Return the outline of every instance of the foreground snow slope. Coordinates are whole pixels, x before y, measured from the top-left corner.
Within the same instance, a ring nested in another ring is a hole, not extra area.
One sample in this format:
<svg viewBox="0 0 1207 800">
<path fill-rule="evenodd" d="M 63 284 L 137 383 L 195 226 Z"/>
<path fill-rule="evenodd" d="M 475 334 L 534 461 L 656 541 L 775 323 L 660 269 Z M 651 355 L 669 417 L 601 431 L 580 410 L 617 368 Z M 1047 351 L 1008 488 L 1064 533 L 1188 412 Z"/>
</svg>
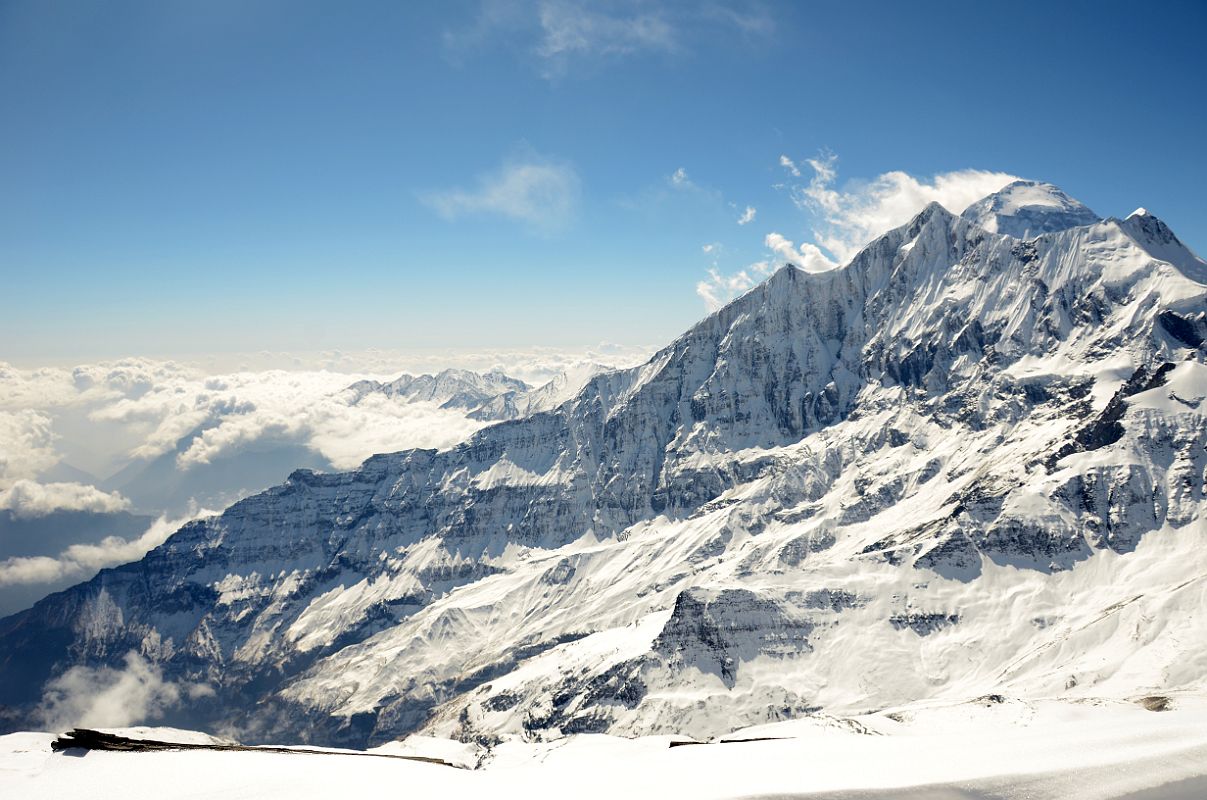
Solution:
<svg viewBox="0 0 1207 800">
<path fill-rule="evenodd" d="M 995 692 L 1021 697 L 1134 697 L 1203 689 L 1207 668 L 1205 478 L 1207 464 L 1207 293 L 1202 262 L 1150 214 L 1101 221 L 1052 186 L 1021 183 L 975 205 L 966 219 L 935 205 L 875 241 L 843 269 L 813 275 L 788 266 L 633 369 L 601 374 L 556 409 L 488 427 L 453 449 L 379 455 L 349 474 L 295 473 L 287 483 L 183 529 L 140 562 L 112 570 L 0 623 L 0 703 L 9 705 L 9 730 L 36 725 L 42 683 L 73 667 L 120 666 L 132 650 L 162 670 L 165 680 L 213 689 L 164 721 L 257 740 L 371 746 L 417 731 L 489 745 L 583 733 L 717 735 L 736 728 L 823 713 L 849 715 L 925 699 L 964 700 Z"/>
<path fill-rule="evenodd" d="M 739 732 L 723 743 L 671 747 L 669 736 L 629 740 L 601 735 L 580 735 L 549 744 L 513 743 L 499 747 L 480 770 L 466 770 L 432 764 L 349 755 L 294 755 L 248 752 L 50 753 L 48 734 L 14 734 L 0 738 L 0 793 L 7 797 L 136 800 L 143 798 L 283 798 L 375 797 L 398 790 L 415 797 L 466 798 L 627 797 L 631 798 L 844 797 L 889 798 L 995 798 L 1001 800 L 1106 800 L 1149 789 L 1165 800 L 1199 800 L 1207 786 L 1207 701 L 1183 696 L 1167 712 L 1155 713 L 1136 705 L 1104 701 L 1027 703 L 998 697 L 970 703 L 922 705 L 849 719 L 825 717 L 775 724 Z M 466 746 L 427 740 L 421 743 L 431 753 Z M 403 751 L 405 744 L 383 747 L 380 753 Z"/>
</svg>

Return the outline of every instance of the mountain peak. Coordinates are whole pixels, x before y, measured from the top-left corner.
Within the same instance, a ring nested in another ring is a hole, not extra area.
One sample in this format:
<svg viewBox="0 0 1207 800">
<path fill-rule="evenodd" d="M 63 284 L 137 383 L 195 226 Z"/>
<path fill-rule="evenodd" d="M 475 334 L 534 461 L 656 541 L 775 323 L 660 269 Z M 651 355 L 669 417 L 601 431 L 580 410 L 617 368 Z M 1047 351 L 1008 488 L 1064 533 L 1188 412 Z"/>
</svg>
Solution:
<svg viewBox="0 0 1207 800">
<path fill-rule="evenodd" d="M 793 281 L 803 270 L 795 264 L 791 262 L 784 262 L 768 279 L 768 281 L 780 282 Z"/>
<path fill-rule="evenodd" d="M 1182 242 L 1164 222 L 1142 206 L 1118 223 L 1121 229 L 1143 249 L 1153 257 L 1172 264 L 1188 277 L 1200 283 L 1207 283 L 1207 263 Z"/>
<path fill-rule="evenodd" d="M 942 224 L 946 224 L 955 217 L 947 208 L 937 201 L 930 201 L 922 210 L 917 213 L 911 221 L 904 226 L 910 235 L 916 235 L 916 232 L 933 220 L 937 219 L 941 220 Z"/>
<path fill-rule="evenodd" d="M 991 232 L 1025 239 L 1098 222 L 1102 219 L 1090 209 L 1052 184 L 1026 180 L 1018 180 L 972 204 L 960 216 Z"/>
</svg>

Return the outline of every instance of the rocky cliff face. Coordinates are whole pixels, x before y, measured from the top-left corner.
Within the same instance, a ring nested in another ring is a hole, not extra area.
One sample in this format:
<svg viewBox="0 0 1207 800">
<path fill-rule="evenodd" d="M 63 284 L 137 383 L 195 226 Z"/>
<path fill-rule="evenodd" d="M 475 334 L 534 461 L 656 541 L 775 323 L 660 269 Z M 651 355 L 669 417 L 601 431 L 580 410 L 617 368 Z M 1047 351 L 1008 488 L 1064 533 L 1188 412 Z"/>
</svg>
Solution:
<svg viewBox="0 0 1207 800">
<path fill-rule="evenodd" d="M 454 449 L 377 455 L 349 474 L 294 473 L 287 483 L 184 528 L 140 562 L 113 569 L 0 623 L 0 697 L 15 725 L 29 723 L 45 681 L 74 665 L 117 665 L 132 649 L 160 666 L 170 679 L 210 685 L 215 694 L 174 712 L 168 721 L 235 732 L 245 738 L 364 745 L 418 730 L 487 741 L 584 731 L 710 733 L 804 713 L 861 709 L 926 697 L 987 693 L 1116 693 L 1200 686 L 1207 671 L 1206 624 L 1190 610 L 1206 600 L 1203 514 L 1207 443 L 1207 291 L 1200 261 L 1154 218 L 1102 221 L 1052 187 L 1032 183 L 983 200 L 959 218 L 936 205 L 872 243 L 843 269 L 813 275 L 790 266 L 694 327 L 639 368 L 601 374 L 556 408 L 488 427 Z"/>
</svg>

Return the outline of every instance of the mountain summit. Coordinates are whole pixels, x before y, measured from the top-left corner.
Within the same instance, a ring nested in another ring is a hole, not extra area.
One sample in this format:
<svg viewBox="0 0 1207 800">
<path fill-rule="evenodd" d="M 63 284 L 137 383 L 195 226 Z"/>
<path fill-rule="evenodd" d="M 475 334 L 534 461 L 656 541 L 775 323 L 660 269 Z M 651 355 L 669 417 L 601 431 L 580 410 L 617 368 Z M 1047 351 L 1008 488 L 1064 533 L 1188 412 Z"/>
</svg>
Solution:
<svg viewBox="0 0 1207 800">
<path fill-rule="evenodd" d="M 1049 183 L 1019 180 L 969 206 L 961 216 L 987 231 L 1024 239 L 1081 226 L 1091 225 L 1101 220 L 1092 210 Z"/>
<path fill-rule="evenodd" d="M 139 562 L 109 570 L 0 623 L 0 697 L 14 726 L 36 723 L 43 685 L 73 667 L 117 668 L 139 657 L 178 687 L 206 687 L 190 705 L 164 710 L 168 723 L 238 732 L 243 738 L 363 745 L 418 731 L 492 744 L 513 737 L 543 739 L 576 732 L 713 734 L 797 715 L 850 713 L 922 699 L 1027 696 L 1123 699 L 1201 689 L 1207 670 L 1207 547 L 1203 547 L 1207 446 L 1207 285 L 1152 243 L 1174 241 L 1145 221 L 1102 220 L 1052 186 L 1020 181 L 954 215 L 936 204 L 872 242 L 844 268 L 815 274 L 788 267 L 688 330 L 639 367 L 597 375 L 557 407 L 485 428 L 455 448 L 379 455 L 348 473 L 295 472 L 285 484 L 233 505 L 221 516 L 187 525 Z"/>
<path fill-rule="evenodd" d="M 1207 263 L 1179 240 L 1172 230 L 1161 220 L 1143 208 L 1139 208 L 1125 219 L 1119 222 L 1120 227 L 1138 244 L 1153 257 L 1175 265 L 1189 277 L 1201 283 L 1207 282 Z"/>
</svg>

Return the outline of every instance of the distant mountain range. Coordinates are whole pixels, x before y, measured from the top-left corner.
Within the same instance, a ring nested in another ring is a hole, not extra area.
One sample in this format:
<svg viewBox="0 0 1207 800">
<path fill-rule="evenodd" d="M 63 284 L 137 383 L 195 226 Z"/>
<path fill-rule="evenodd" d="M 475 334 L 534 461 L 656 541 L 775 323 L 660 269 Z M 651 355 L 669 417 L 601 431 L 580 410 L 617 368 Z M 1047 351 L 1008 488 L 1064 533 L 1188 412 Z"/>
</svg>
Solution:
<svg viewBox="0 0 1207 800">
<path fill-rule="evenodd" d="M 345 392 L 351 403 L 359 403 L 369 396 L 378 395 L 403 402 L 429 402 L 438 404 L 440 408 L 462 410 L 472 419 L 488 422 L 516 419 L 536 412 L 549 410 L 570 399 L 595 375 L 608 369 L 603 365 L 587 362 L 562 372 L 543 385 L 534 387 L 498 371 L 480 373 L 459 369 L 448 369 L 434 375 L 403 375 L 389 383 L 367 380 L 353 383 Z"/>
<path fill-rule="evenodd" d="M 334 466 L 320 453 L 299 442 L 266 437 L 202 462 L 191 462 L 184 468 L 177 462 L 206 432 L 222 420 L 214 419 L 181 437 L 171 449 L 152 458 L 135 459 L 107 479 L 98 480 L 64 464 L 54 474 L 95 485 L 107 492 L 118 492 L 130 500 L 134 508 L 149 512 L 180 515 L 195 507 L 220 508 L 279 482 L 296 468 L 331 471 Z M 591 376 L 607 368 L 588 362 L 561 373 L 537 388 L 497 371 L 482 373 L 452 368 L 436 374 L 403 375 L 388 383 L 371 380 L 356 381 L 339 394 L 349 404 L 361 403 L 373 395 L 403 404 L 428 403 L 483 423 L 506 420 L 553 408 L 573 396 Z"/>
<path fill-rule="evenodd" d="M 508 376 L 497 370 L 483 374 L 461 369 L 447 369 L 437 374 L 415 376 L 404 374 L 388 384 L 370 380 L 354 382 L 348 389 L 354 403 L 371 394 L 379 394 L 389 398 L 409 402 L 433 402 L 446 409 L 472 409 L 501 394 L 508 392 L 527 392 L 532 388 L 522 381 Z"/>
</svg>

